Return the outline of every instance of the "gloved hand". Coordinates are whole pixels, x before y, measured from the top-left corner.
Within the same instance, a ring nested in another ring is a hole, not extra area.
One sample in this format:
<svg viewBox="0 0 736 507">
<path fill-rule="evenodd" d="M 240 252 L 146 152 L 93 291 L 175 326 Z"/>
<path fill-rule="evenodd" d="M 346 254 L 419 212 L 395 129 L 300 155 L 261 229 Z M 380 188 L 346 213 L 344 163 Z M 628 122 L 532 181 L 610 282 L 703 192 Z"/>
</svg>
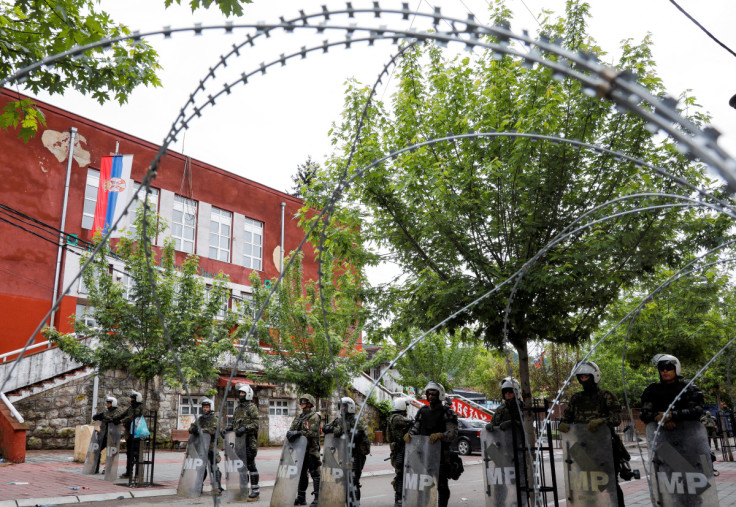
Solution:
<svg viewBox="0 0 736 507">
<path fill-rule="evenodd" d="M 597 418 L 589 421 L 588 426 L 588 430 L 592 432 L 595 432 L 598 428 L 604 422 L 602 418 Z"/>
<path fill-rule="evenodd" d="M 243 436 L 246 432 L 246 428 L 242 426 L 235 431 L 236 436 L 239 437 Z M 232 428 L 231 429 L 232 431 Z"/>
<path fill-rule="evenodd" d="M 295 440 L 300 436 L 301 436 L 301 432 L 298 430 L 291 430 L 287 432 L 286 437 L 289 442 L 293 442 Z"/>
<path fill-rule="evenodd" d="M 500 424 L 499 427 L 502 431 L 506 431 L 507 430 L 511 427 L 512 423 L 512 421 L 508 420 L 510 421 L 505 421 Z"/>
<path fill-rule="evenodd" d="M 670 412 L 665 418 L 663 412 L 659 412 L 655 418 L 655 422 L 659 423 L 661 421 L 664 419 L 664 423 L 666 423 L 672 419 L 672 416 Z"/>
<path fill-rule="evenodd" d="M 412 438 L 410 433 L 406 433 L 403 438 L 405 442 L 406 443 L 410 443 Z"/>
<path fill-rule="evenodd" d="M 112 419 L 113 424 L 117 425 L 120 424 L 121 420 L 122 419 L 117 418 L 113 418 L 115 419 Z"/>
<path fill-rule="evenodd" d="M 323 433 L 326 434 L 333 433 L 334 431 L 334 429 L 332 425 L 324 425 L 322 429 Z"/>
<path fill-rule="evenodd" d="M 565 433 L 569 432 L 570 428 L 569 424 L 565 422 L 561 422 L 558 426 L 558 430 L 561 432 Z"/>
<path fill-rule="evenodd" d="M 487 431 L 492 432 L 496 429 L 495 428 L 492 423 L 487 423 L 485 427 Z"/>
<path fill-rule="evenodd" d="M 666 430 L 674 430 L 676 427 L 676 423 L 673 421 L 669 421 L 669 420 L 663 424 L 663 428 Z"/>
<path fill-rule="evenodd" d="M 100 413 L 96 414 L 92 417 L 92 420 L 98 421 L 103 419 L 104 415 Z"/>
<path fill-rule="evenodd" d="M 189 427 L 189 433 L 194 435 L 198 435 L 200 432 L 200 431 L 199 427 L 195 424 L 194 424 Z"/>
<path fill-rule="evenodd" d="M 437 433 L 433 433 L 429 436 L 429 440 L 432 445 L 443 437 L 443 433 L 439 432 L 435 432 Z"/>
</svg>

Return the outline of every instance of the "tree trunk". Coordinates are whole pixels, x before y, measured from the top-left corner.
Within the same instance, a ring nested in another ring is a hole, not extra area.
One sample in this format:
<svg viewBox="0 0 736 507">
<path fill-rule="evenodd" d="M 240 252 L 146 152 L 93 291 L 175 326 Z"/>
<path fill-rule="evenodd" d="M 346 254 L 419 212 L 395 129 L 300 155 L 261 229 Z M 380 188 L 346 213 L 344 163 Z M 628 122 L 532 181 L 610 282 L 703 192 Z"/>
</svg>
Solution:
<svg viewBox="0 0 736 507">
<path fill-rule="evenodd" d="M 519 360 L 519 380 L 521 387 L 521 393 L 524 406 L 530 410 L 533 406 L 533 397 L 531 391 L 529 364 L 528 343 L 527 339 L 522 339 L 516 348 Z M 534 484 L 534 450 L 536 446 L 536 436 L 534 426 L 534 422 L 535 418 L 533 412 L 529 411 L 525 414 L 524 421 L 524 426 L 529 450 L 526 457 L 528 484 Z M 536 505 L 536 499 L 534 494 L 530 494 L 530 505 Z"/>
</svg>

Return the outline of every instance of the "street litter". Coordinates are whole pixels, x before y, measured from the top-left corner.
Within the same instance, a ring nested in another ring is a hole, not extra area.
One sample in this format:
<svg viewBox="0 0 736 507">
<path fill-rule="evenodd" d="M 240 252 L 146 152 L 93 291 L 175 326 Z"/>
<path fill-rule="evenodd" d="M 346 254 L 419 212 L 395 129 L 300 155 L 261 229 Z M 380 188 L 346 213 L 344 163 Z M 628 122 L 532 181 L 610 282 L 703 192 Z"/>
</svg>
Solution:
<svg viewBox="0 0 736 507">
<path fill-rule="evenodd" d="M 30 483 L 26 482 L 10 482 L 7 484 L 12 485 L 27 485 Z"/>
</svg>

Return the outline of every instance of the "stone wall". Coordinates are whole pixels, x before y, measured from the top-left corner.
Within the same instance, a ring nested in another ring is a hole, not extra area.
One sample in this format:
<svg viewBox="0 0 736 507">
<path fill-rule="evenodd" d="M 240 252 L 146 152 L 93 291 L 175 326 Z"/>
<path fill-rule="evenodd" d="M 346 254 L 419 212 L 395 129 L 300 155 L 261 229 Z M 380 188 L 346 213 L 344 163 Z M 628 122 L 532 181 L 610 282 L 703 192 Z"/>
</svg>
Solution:
<svg viewBox="0 0 736 507">
<path fill-rule="evenodd" d="M 93 375 L 79 379 L 13 403 L 28 424 L 27 449 L 74 449 L 75 426 L 90 424 L 92 415 L 104 409 L 106 396 L 111 395 L 117 398 L 119 407 L 128 407 L 130 391 L 134 389 L 144 394 L 144 385 L 124 371 L 105 372 L 99 376 L 98 391 L 98 407 L 92 407 L 94 380 Z M 170 439 L 171 429 L 176 426 L 177 414 L 178 391 L 168 387 L 151 384 L 149 388 L 147 407 L 158 406 L 158 419 L 157 436 L 159 440 Z"/>
</svg>

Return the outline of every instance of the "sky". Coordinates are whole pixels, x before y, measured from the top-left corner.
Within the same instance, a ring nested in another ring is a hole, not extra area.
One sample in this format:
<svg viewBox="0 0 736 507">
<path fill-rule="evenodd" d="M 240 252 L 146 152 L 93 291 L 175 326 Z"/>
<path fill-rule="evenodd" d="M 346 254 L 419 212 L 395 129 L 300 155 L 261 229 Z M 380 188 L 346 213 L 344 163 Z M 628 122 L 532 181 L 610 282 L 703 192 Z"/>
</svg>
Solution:
<svg viewBox="0 0 736 507">
<path fill-rule="evenodd" d="M 327 54 L 311 55 L 303 60 L 294 60 L 254 78 L 202 114 L 170 148 L 284 192 L 291 190 L 296 167 L 310 157 L 320 163 L 330 154 L 329 129 L 341 116 L 346 80 L 354 78 L 370 87 L 396 47 L 388 43 L 367 44 L 358 42 L 349 49 L 331 49 Z M 736 93 L 736 58 L 709 38 L 668 0 L 590 0 L 592 17 L 589 22 L 589 33 L 609 55 L 605 61 L 616 60 L 620 41 L 629 38 L 639 41 L 651 32 L 654 58 L 666 88 L 675 96 L 688 89 L 713 117 L 712 123 L 724 134 L 719 144 L 729 153 L 736 154 L 736 110 L 728 106 L 728 99 Z M 240 30 L 228 35 L 220 30 L 197 36 L 190 33 L 175 35 L 168 40 L 159 35 L 148 40 L 160 53 L 162 88 L 138 88 L 123 107 L 114 102 L 103 105 L 75 93 L 38 98 L 160 145 L 182 107 L 203 76 L 234 44 L 243 42 L 247 32 Z M 169 25 L 173 28 L 223 24 L 224 16 L 214 9 L 191 12 L 186 5 L 164 9 L 162 0 L 102 0 L 102 6 L 115 20 L 143 33 Z M 314 34 L 299 29 L 293 34 L 276 33 L 241 52 L 241 57 L 228 60 L 226 71 L 217 73 L 216 85 L 202 96 L 218 92 L 223 82 L 235 80 L 243 72 L 250 72 L 286 54 L 339 38 L 337 33 Z M 736 5 L 732 0 L 677 0 L 680 5 L 724 43 L 736 51 L 736 33 L 732 29 Z M 235 22 L 278 22 L 279 16 L 295 17 L 302 8 L 307 14 L 321 11 L 321 4 L 343 8 L 344 2 L 319 2 L 283 0 L 255 0 Z M 534 34 L 539 26 L 537 18 L 544 8 L 560 15 L 565 3 L 560 0 L 505 0 L 514 13 L 512 29 L 519 34 L 523 28 Z M 465 20 L 468 10 L 483 22 L 487 20 L 488 0 L 446 0 L 429 4 L 426 0 L 409 0 L 410 8 L 430 13 L 436 4 L 444 13 Z M 395 27 L 399 22 L 361 17 L 350 22 Z M 378 97 L 388 101 L 391 90 L 391 80 L 385 80 Z M 381 7 L 400 6 L 399 2 L 383 1 Z M 354 0 L 355 8 L 372 3 Z M 449 51 L 462 51 L 450 45 Z M 416 22 L 411 17 L 404 25 Z"/>
</svg>

